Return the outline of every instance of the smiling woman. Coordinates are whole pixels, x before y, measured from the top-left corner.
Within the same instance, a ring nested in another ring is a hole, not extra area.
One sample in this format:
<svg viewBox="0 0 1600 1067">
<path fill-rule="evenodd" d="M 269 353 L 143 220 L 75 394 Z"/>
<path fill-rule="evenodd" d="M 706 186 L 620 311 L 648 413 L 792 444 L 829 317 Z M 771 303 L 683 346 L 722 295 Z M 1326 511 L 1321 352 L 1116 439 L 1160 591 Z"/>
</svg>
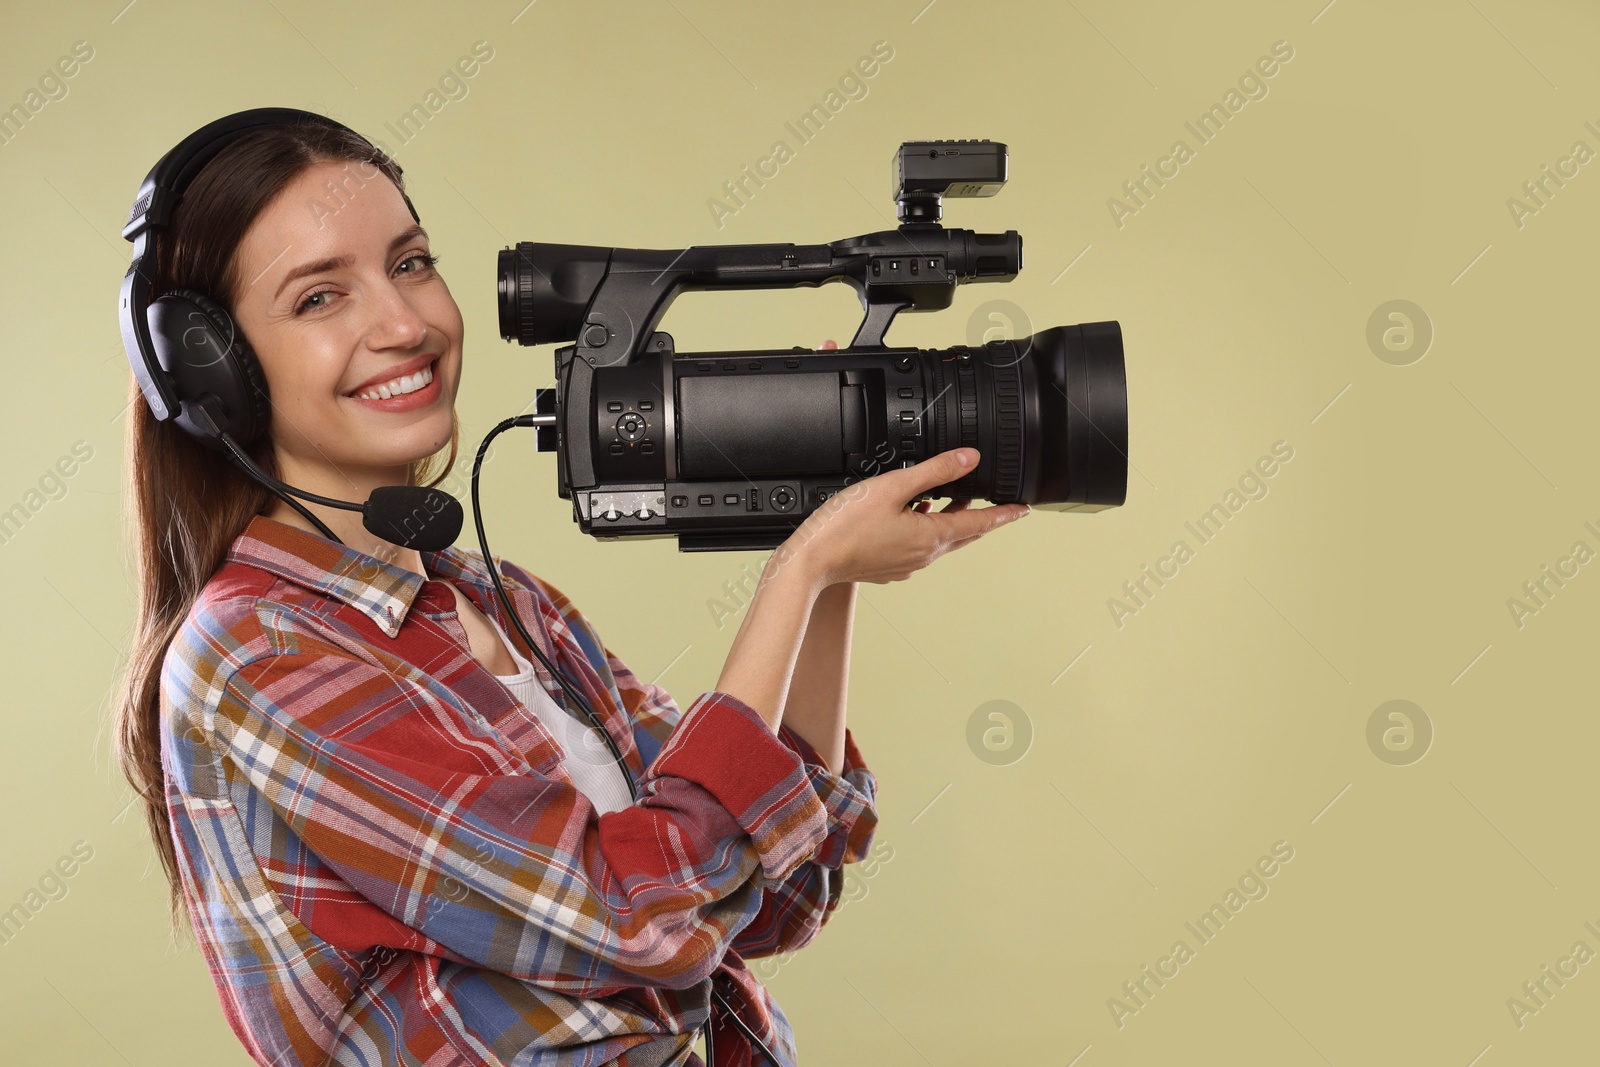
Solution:
<svg viewBox="0 0 1600 1067">
<path fill-rule="evenodd" d="M 407 465 L 450 444 L 454 427 L 454 403 L 461 370 L 463 319 L 430 251 L 427 233 L 414 222 L 394 181 L 373 181 L 332 216 L 315 216 L 301 206 L 323 200 L 325 185 L 342 177 L 342 163 L 319 160 L 295 174 L 245 233 L 238 249 L 239 277 L 252 279 L 232 298 L 233 316 L 258 357 L 273 404 L 272 425 L 281 481 L 327 496 L 363 499 L 379 486 L 405 483 Z M 347 545 L 378 547 L 356 512 L 341 512 L 330 525 Z M 400 396 L 391 382 L 427 371 L 426 388 Z M 280 501 L 269 517 L 311 529 L 291 507 Z M 361 395 L 381 386 L 382 394 L 372 400 Z"/>
<path fill-rule="evenodd" d="M 134 384 L 126 453 L 129 501 L 138 550 L 139 616 L 116 716 L 118 759 L 140 797 L 170 885 L 173 927 L 186 909 L 231 1029 L 259 1064 L 394 1063 L 703 1066 L 691 1046 L 703 1031 L 713 1067 L 792 1066 L 797 1058 L 790 1024 L 744 960 L 792 952 L 810 941 L 840 904 L 841 868 L 868 855 L 876 824 L 876 784 L 843 720 L 853 574 L 795 565 L 768 574 L 750 603 L 723 682 L 682 710 L 663 688 L 640 681 L 560 590 L 508 561 L 458 549 L 425 550 L 380 540 L 357 513 L 314 502 L 304 511 L 248 478 L 193 428 L 220 419 L 239 430 L 241 449 L 274 479 L 332 500 L 365 499 L 384 486 L 438 484 L 455 459 L 464 323 L 391 158 L 355 133 L 317 115 L 238 132 L 177 184 L 136 202 L 133 221 L 166 214 L 155 234 L 149 299 L 179 298 L 224 351 L 198 353 L 209 374 L 219 362 L 238 371 L 240 412 L 185 386 L 179 416 L 159 419 Z M 166 348 L 160 368 L 139 362 L 143 341 L 128 353 L 149 376 L 195 371 Z M 582 696 L 606 745 L 596 747 L 566 696 Z M 445 470 L 421 483 L 447 445 Z M 350 172 L 377 176 L 350 190 Z M 329 188 L 347 193 L 326 211 Z"/>
</svg>

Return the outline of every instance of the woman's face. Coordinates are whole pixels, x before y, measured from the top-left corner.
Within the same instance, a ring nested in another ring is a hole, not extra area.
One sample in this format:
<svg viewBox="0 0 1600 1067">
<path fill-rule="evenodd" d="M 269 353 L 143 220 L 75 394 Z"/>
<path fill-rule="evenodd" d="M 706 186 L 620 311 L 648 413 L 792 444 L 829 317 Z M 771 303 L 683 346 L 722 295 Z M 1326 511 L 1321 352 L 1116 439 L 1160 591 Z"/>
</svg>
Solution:
<svg viewBox="0 0 1600 1067">
<path fill-rule="evenodd" d="M 239 292 L 233 315 L 262 364 L 271 401 L 271 432 L 283 475 L 314 476 L 334 494 L 359 482 L 390 483 L 396 469 L 435 453 L 450 442 L 461 363 L 464 319 L 443 278 L 429 261 L 430 246 L 394 184 L 370 163 L 320 162 L 303 171 L 255 218 L 238 249 Z"/>
</svg>

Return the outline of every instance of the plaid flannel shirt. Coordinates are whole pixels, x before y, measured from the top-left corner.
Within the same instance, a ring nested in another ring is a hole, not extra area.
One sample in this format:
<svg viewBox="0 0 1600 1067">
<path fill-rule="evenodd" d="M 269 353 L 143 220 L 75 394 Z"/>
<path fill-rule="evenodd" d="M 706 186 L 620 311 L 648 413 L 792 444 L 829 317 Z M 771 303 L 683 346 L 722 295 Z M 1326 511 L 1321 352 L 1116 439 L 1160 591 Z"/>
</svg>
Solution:
<svg viewBox="0 0 1600 1067">
<path fill-rule="evenodd" d="M 228 1023 L 257 1063 L 289 1067 L 358 1064 L 656 1067 L 689 1063 L 695 1030 L 707 1022 L 712 982 L 788 1067 L 797 1062 L 791 1025 L 743 961 L 808 944 L 839 904 L 840 867 L 866 856 L 876 825 L 876 782 L 847 731 L 844 773 L 830 773 L 811 746 L 785 726 L 776 735 L 750 707 L 725 692 L 705 692 L 682 713 L 665 690 L 637 679 L 559 589 L 500 559 L 509 598 L 543 652 L 581 688 L 640 783 L 635 805 L 602 816 L 571 783 L 558 742 L 472 654 L 448 581 L 502 627 L 526 657 L 535 660 L 504 613 L 480 554 L 454 548 L 422 553 L 425 577 L 260 515 L 234 543 L 177 634 L 164 661 L 162 758 L 186 905 Z M 756 1053 L 724 1020 L 714 1030 L 718 1067 L 747 1067 Z M 539 680 L 563 708 L 559 685 L 535 659 Z"/>
</svg>

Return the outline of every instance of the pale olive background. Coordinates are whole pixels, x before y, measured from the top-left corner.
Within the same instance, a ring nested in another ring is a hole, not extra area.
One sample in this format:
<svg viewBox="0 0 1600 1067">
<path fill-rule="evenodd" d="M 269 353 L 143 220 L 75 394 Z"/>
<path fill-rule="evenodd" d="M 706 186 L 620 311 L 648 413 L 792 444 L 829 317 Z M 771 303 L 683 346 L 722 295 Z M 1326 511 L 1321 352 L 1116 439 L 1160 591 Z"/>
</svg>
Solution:
<svg viewBox="0 0 1600 1067">
<path fill-rule="evenodd" d="M 79 840 L 94 856 L 0 953 L 0 1061 L 22 1064 L 245 1064 L 196 949 L 168 946 L 162 877 L 101 728 L 131 632 L 132 580 L 120 527 L 121 438 L 129 375 L 112 306 L 131 247 L 118 236 L 139 181 L 162 152 L 204 122 L 242 108 L 284 104 L 328 113 L 394 149 L 467 322 L 462 475 L 482 434 L 551 381 L 551 354 L 499 341 L 492 281 L 495 252 L 518 239 L 668 248 L 719 242 L 822 242 L 892 226 L 888 163 L 904 138 L 994 138 L 1011 146 L 1011 182 L 995 199 L 947 202 L 947 225 L 1024 234 L 1026 267 L 1012 285 L 961 288 L 948 312 L 900 318 L 890 342 L 942 347 L 996 330 L 1118 319 L 1126 338 L 1132 465 L 1126 506 L 1095 515 L 1035 514 L 895 585 L 861 587 L 849 720 L 880 785 L 880 865 L 816 940 L 770 978 L 808 1064 L 1566 1064 L 1595 1057 L 1600 963 L 1590 962 L 1519 1029 L 1506 1001 L 1600 926 L 1593 648 L 1600 582 L 1589 564 L 1519 630 L 1506 601 L 1580 540 L 1600 550 L 1600 481 L 1594 466 L 1593 232 L 1600 215 L 1600 164 L 1590 163 L 1519 229 L 1506 201 L 1600 125 L 1595 8 L 1574 2 L 993 3 L 750 5 L 727 2 L 421 4 L 12 4 L 0 42 L 0 106 L 17 101 L 80 39 L 95 56 L 0 154 L 7 369 L 0 509 L 18 503 L 79 439 L 94 455 L 0 552 L 10 602 L 5 653 L 13 728 L 0 752 L 0 910 L 19 902 Z M 762 554 L 678 554 L 674 542 L 597 543 L 580 535 L 555 490 L 553 460 L 519 434 L 502 443 L 485 488 L 493 546 L 569 592 L 626 662 L 688 703 L 715 684 L 737 620 L 719 629 L 708 604 Z M 850 290 L 685 295 L 664 320 L 682 352 L 848 340 L 860 313 Z M 1169 548 L 1279 440 L 1294 459 L 1120 629 L 1106 602 Z M 1397 767 L 1368 748 L 1368 717 L 1395 698 L 1418 704 L 1435 733 L 1424 759 Z M 1368 317 L 1391 299 L 1422 307 L 1435 334 L 1421 360 L 1395 367 L 1368 348 Z M 1184 130 L 1281 39 L 1295 54 L 1210 145 Z M 1185 929 L 1278 841 L 1295 855 L 1207 946 Z M 481 39 L 495 55 L 409 144 L 385 131 Z M 894 55 L 806 146 L 784 127 L 823 97 L 880 40 Z M 968 719 L 988 701 L 1011 701 L 1033 733 L 1021 760 L 968 747 Z M 781 138 L 796 157 L 719 230 L 706 202 Z M 1196 157 L 1119 229 L 1106 202 L 1182 137 Z M 1120 1029 L 1107 1002 L 1182 938 L 1196 954 Z"/>
</svg>

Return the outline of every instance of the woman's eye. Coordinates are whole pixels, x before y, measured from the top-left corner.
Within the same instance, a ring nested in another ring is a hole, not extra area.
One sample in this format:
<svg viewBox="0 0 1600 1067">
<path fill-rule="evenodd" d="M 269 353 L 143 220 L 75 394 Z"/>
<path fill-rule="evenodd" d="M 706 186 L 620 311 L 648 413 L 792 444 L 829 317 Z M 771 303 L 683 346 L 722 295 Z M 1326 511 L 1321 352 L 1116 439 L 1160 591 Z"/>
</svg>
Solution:
<svg viewBox="0 0 1600 1067">
<path fill-rule="evenodd" d="M 331 295 L 329 291 L 325 290 L 309 294 L 296 309 L 296 314 L 302 314 L 309 310 L 317 310 L 327 305 L 312 305 L 311 301 L 319 297 Z"/>
<path fill-rule="evenodd" d="M 439 257 L 435 255 L 424 253 L 417 253 L 402 261 L 402 266 L 406 263 L 420 260 L 424 267 L 418 269 L 431 269 L 435 267 L 439 261 Z M 418 270 L 413 270 L 408 273 L 418 273 Z"/>
<path fill-rule="evenodd" d="M 434 269 L 439 261 L 438 255 L 424 253 L 416 253 L 401 262 L 400 267 L 413 262 L 420 261 L 422 265 L 405 273 L 417 274 L 422 271 Z M 295 311 L 296 316 L 311 311 L 321 310 L 326 307 L 326 303 L 313 305 L 312 301 L 319 297 L 335 295 L 331 290 L 320 290 L 307 295 L 297 307 Z"/>
</svg>

